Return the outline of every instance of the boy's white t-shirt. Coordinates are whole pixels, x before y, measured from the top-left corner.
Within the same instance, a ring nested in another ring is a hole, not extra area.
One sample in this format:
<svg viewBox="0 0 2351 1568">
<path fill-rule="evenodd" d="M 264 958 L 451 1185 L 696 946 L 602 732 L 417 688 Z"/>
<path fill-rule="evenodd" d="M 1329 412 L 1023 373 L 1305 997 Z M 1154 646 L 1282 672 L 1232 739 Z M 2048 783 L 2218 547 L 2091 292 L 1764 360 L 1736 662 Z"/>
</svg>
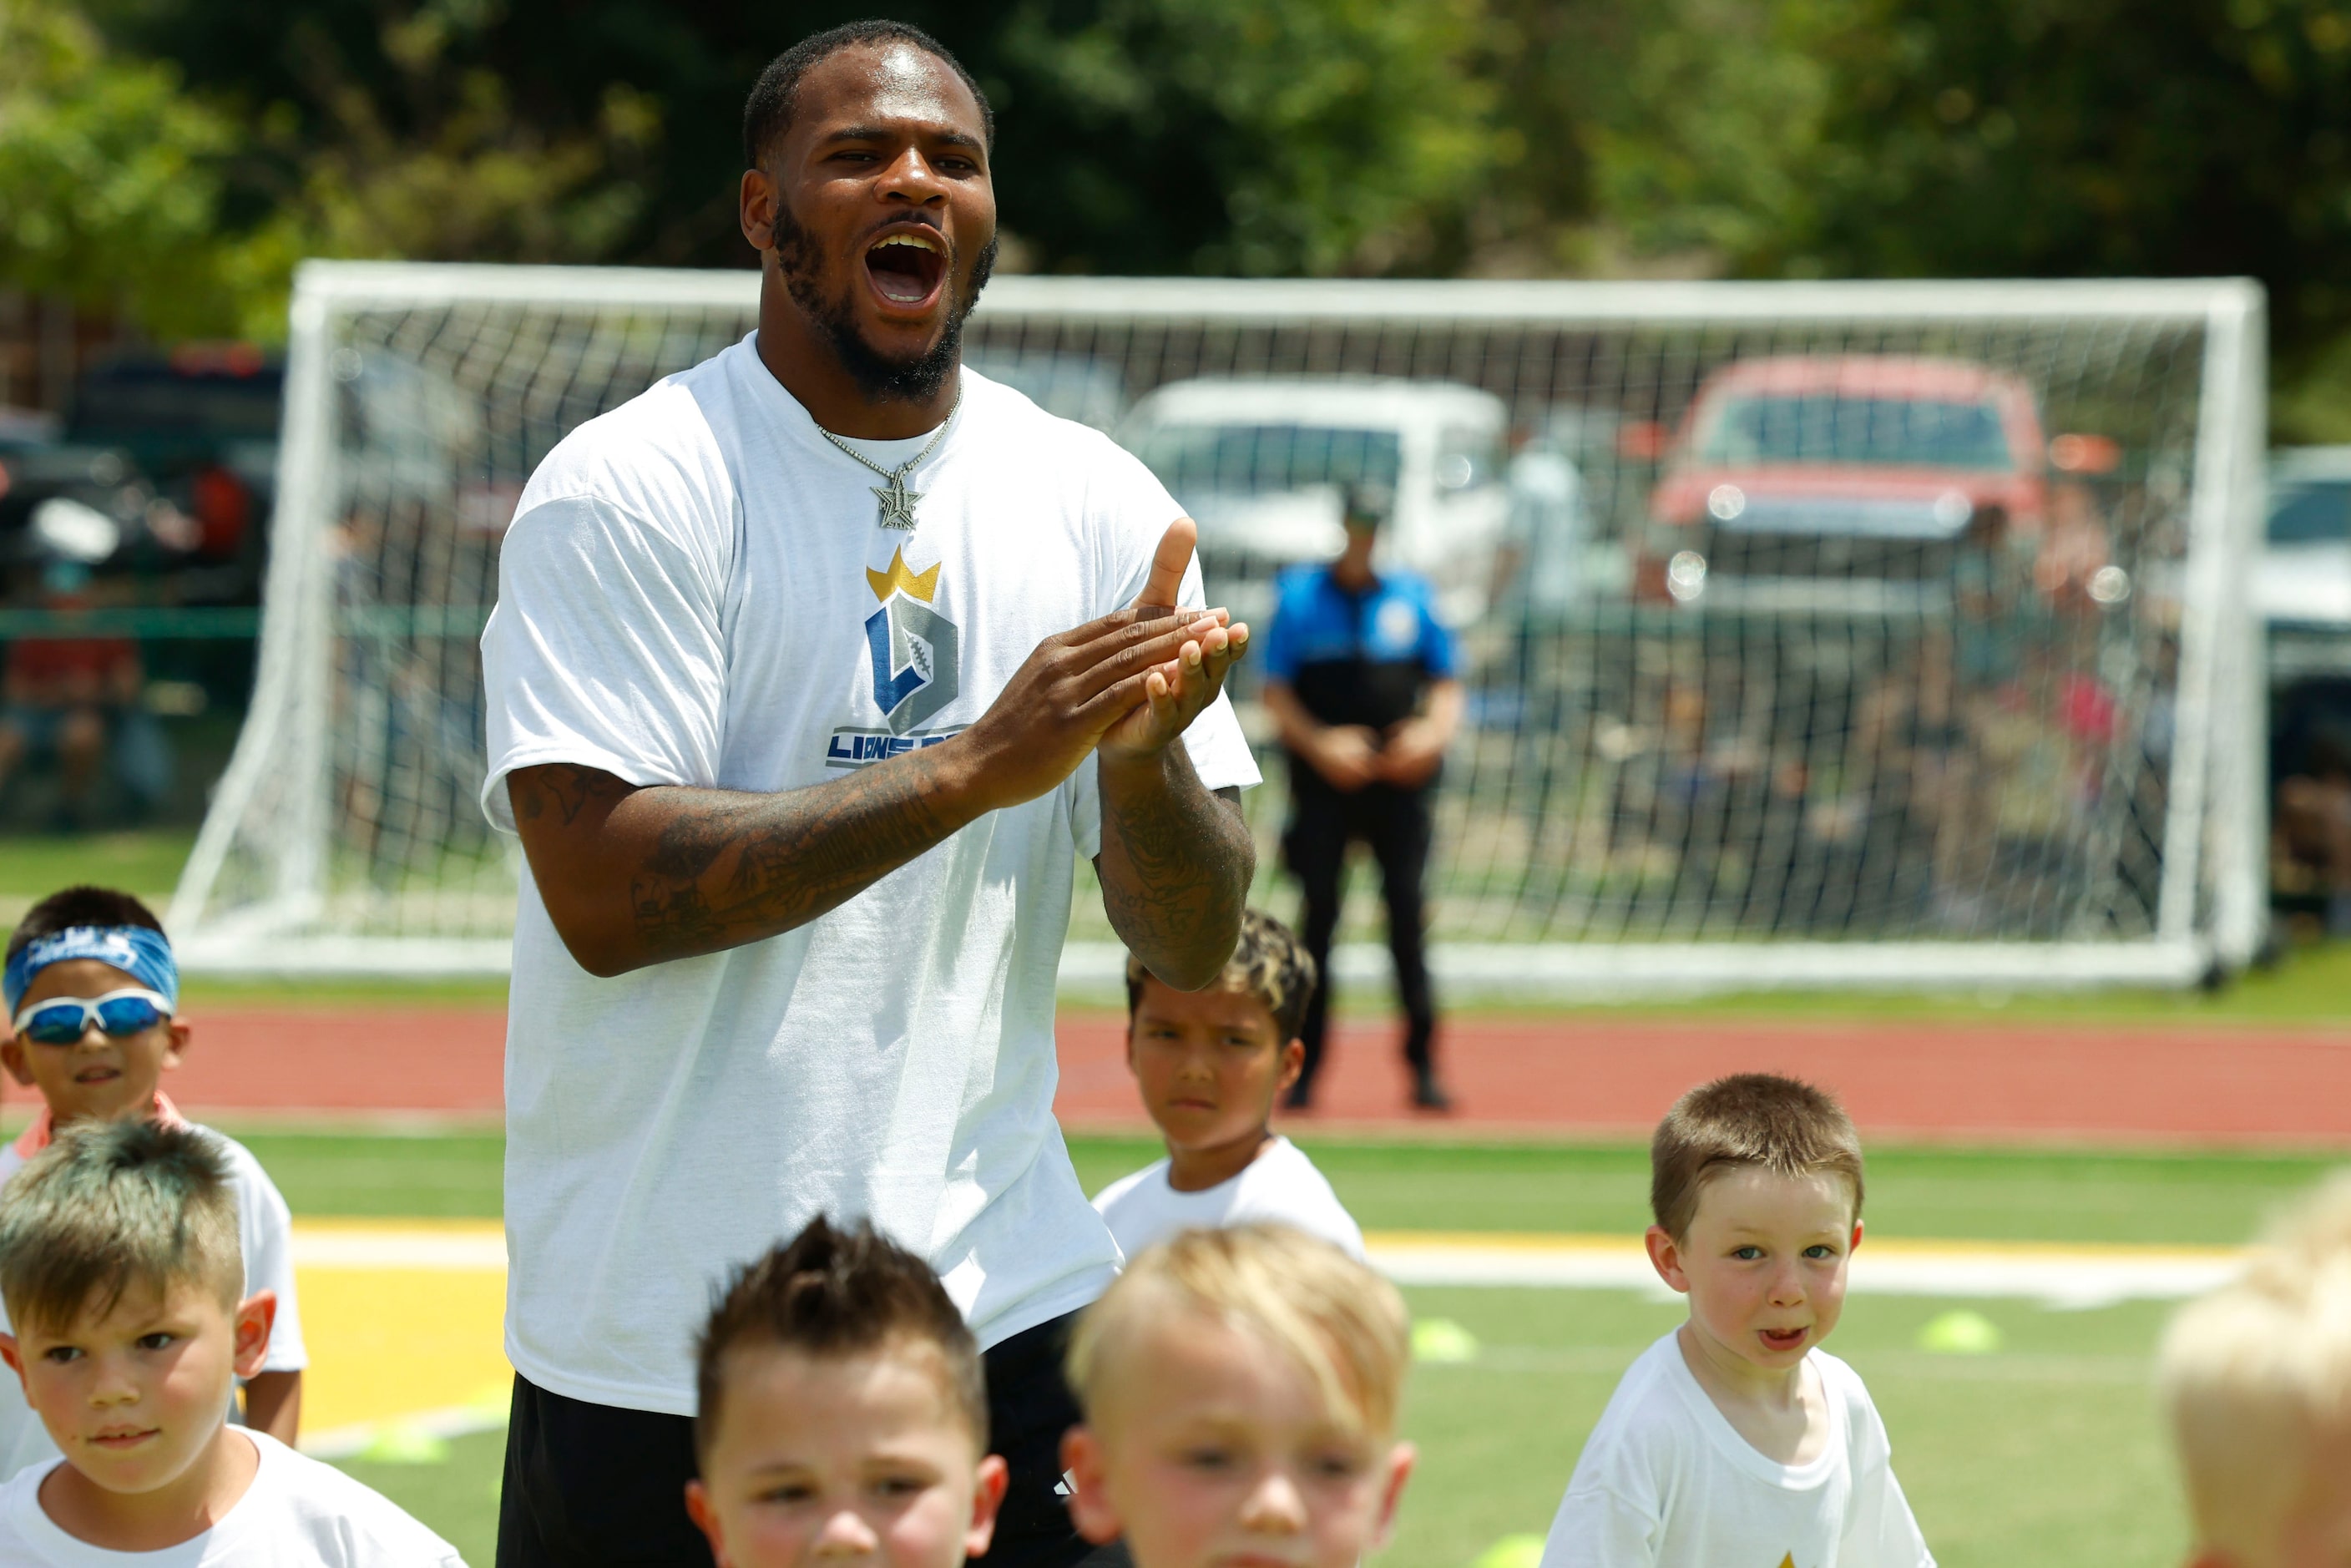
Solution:
<svg viewBox="0 0 2351 1568">
<path fill-rule="evenodd" d="M 247 1297 L 265 1289 L 276 1292 L 277 1305 L 270 1341 L 261 1370 L 267 1372 L 302 1371 L 308 1365 L 296 1288 L 288 1206 L 256 1157 L 239 1143 L 215 1130 L 191 1124 L 215 1141 L 225 1158 L 237 1208 Z M 20 1379 L 0 1367 L 0 1477 L 12 1476 L 26 1466 L 60 1457 L 43 1425 L 26 1403 Z M 28 1158 L 25 1145 L 44 1132 L 46 1118 L 23 1138 L 0 1148 L 0 1188 L 14 1176 Z M 5 1306 L 0 1306 L 0 1333 L 8 1330 Z"/>
<path fill-rule="evenodd" d="M 1285 1137 L 1276 1136 L 1238 1174 L 1212 1187 L 1194 1192 L 1177 1191 L 1169 1183 L 1170 1159 L 1164 1158 L 1106 1186 L 1093 1201 L 1127 1259 L 1185 1229 L 1222 1228 L 1255 1222 L 1284 1223 L 1333 1243 L 1359 1260 L 1365 1256 L 1362 1232 L 1328 1182 L 1304 1152 Z"/>
<path fill-rule="evenodd" d="M 37 1494 L 55 1463 L 25 1469 L 0 1488 L 0 1564 L 65 1568 L 465 1568 L 456 1550 L 386 1499 L 341 1471 L 292 1450 L 263 1433 L 246 1432 L 260 1456 L 256 1476 L 247 1491 L 212 1529 L 179 1545 L 155 1552 L 130 1552 L 103 1549 L 70 1536 L 49 1519 Z"/>
<path fill-rule="evenodd" d="M 1932 1568 L 1933 1561 L 1891 1469 L 1888 1436 L 1857 1374 L 1839 1359 L 1815 1348 L 1805 1359 L 1822 1381 L 1832 1428 L 1827 1448 L 1811 1463 L 1787 1467 L 1766 1458 L 1736 1431 L 1696 1379 L 1684 1359 L 1676 1331 L 1656 1341 L 1627 1371 L 1584 1447 L 1544 1547 L 1541 1568 L 1725 1568 L 1731 1564 L 1802 1568 Z"/>
<path fill-rule="evenodd" d="M 582 970 L 561 942 L 525 863 L 516 926 L 507 1059 L 507 1355 L 532 1383 L 583 1402 L 684 1415 L 695 1409 L 693 1343 L 716 1285 L 819 1215 L 874 1224 L 932 1262 L 984 1346 L 1082 1307 L 1113 1277 L 1118 1252 L 1079 1185 L 1053 1117 L 1055 989 L 1079 858 L 1099 852 L 1100 799 L 1092 760 L 1042 798 L 987 815 L 818 919 L 775 938 L 601 979 Z M 912 532 L 882 528 L 876 476 L 837 449 L 757 357 L 756 334 L 572 432 L 533 474 L 502 547 L 498 601 L 483 635 L 489 765 L 482 802 L 494 825 L 512 830 L 507 774 L 550 762 L 590 766 L 632 783 L 771 792 L 819 785 L 878 758 L 945 738 L 978 719 L 1042 640 L 1133 604 L 1177 505 L 1146 467 L 1095 430 L 1047 415 L 1019 393 L 965 370 L 960 412 L 904 484 L 920 497 Z M 1254 785 L 1259 776 L 1228 702 L 1221 696 L 1185 736 L 1198 778 L 1210 788 Z M 890 469 L 920 455 L 927 437 L 851 444 Z M 1203 604 L 1197 563 L 1186 574 L 1182 603 Z"/>
</svg>

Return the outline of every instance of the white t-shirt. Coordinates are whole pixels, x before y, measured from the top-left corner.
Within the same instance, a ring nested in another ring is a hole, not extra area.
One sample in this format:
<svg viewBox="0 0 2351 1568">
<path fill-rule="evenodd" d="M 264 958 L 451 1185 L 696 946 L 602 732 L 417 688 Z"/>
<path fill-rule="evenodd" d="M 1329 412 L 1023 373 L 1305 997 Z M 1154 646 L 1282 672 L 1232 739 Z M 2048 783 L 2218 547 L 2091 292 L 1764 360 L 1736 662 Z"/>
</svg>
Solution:
<svg viewBox="0 0 2351 1568">
<path fill-rule="evenodd" d="M 1276 1136 L 1241 1172 L 1215 1186 L 1195 1192 L 1177 1191 L 1168 1183 L 1169 1159 L 1164 1158 L 1106 1186 L 1093 1201 L 1127 1259 L 1184 1229 L 1221 1228 L 1256 1222 L 1283 1223 L 1330 1241 L 1359 1260 L 1365 1256 L 1362 1232 L 1318 1167 L 1288 1138 Z"/>
<path fill-rule="evenodd" d="M 56 1464 L 26 1469 L 0 1488 L 0 1563 L 50 1568 L 465 1568 L 457 1551 L 383 1497 L 337 1469 L 301 1455 L 262 1433 L 246 1432 L 260 1458 L 249 1490 L 212 1529 L 179 1545 L 156 1552 L 129 1552 L 103 1549 L 70 1536 L 50 1520 L 38 1500 L 39 1487 Z"/>
<path fill-rule="evenodd" d="M 1823 1384 L 1832 1429 L 1825 1451 L 1809 1463 L 1787 1467 L 1765 1457 L 1736 1431 L 1687 1368 L 1675 1332 L 1651 1345 L 1629 1368 L 1583 1450 L 1545 1546 L 1542 1568 L 1723 1568 L 1727 1563 L 1801 1568 L 1932 1568 L 1933 1562 L 1891 1468 L 1888 1437 L 1859 1376 L 1843 1361 L 1816 1349 L 1805 1358 Z"/>
<path fill-rule="evenodd" d="M 778 937 L 604 979 L 581 970 L 560 941 L 526 871 L 517 919 L 507 1061 L 509 1359 L 531 1382 L 585 1402 L 685 1415 L 695 1408 L 692 1348 L 716 1284 L 819 1214 L 872 1222 L 930 1260 L 986 1345 L 1083 1306 L 1113 1276 L 1117 1250 L 1080 1188 L 1053 1117 L 1055 987 L 1078 857 L 1099 850 L 1097 773 L 1090 761 L 1047 796 L 983 818 L 823 916 Z M 745 340 L 573 432 L 533 475 L 503 546 L 498 603 L 483 635 L 490 768 L 482 800 L 494 824 L 511 828 L 507 774 L 552 761 L 593 766 L 632 783 L 774 792 L 820 784 L 876 758 L 943 738 L 977 719 L 1041 640 L 1133 602 L 1177 505 L 1141 464 L 1094 430 L 1044 414 L 1021 395 L 966 370 L 962 407 L 934 455 L 905 479 L 920 497 L 913 534 L 880 528 L 879 478 L 831 446 Z M 1228 703 L 1220 699 L 1185 737 L 1207 787 L 1249 786 L 1259 777 Z M 915 456 L 925 438 L 855 444 L 887 468 Z M 1183 603 L 1202 604 L 1196 567 L 1186 578 Z"/>
<path fill-rule="evenodd" d="M 226 1159 L 237 1208 L 247 1297 L 265 1289 L 275 1292 L 277 1305 L 262 1371 L 300 1371 L 308 1366 L 296 1289 L 288 1207 L 256 1157 L 238 1142 L 211 1128 L 199 1128 L 216 1141 Z M 12 1476 L 26 1466 L 60 1457 L 41 1422 L 26 1403 L 20 1379 L 0 1368 L 0 1476 Z M 12 1178 L 26 1161 L 17 1143 L 0 1148 L 0 1186 Z M 0 1307 L 0 1333 L 8 1328 L 4 1306 Z"/>
</svg>

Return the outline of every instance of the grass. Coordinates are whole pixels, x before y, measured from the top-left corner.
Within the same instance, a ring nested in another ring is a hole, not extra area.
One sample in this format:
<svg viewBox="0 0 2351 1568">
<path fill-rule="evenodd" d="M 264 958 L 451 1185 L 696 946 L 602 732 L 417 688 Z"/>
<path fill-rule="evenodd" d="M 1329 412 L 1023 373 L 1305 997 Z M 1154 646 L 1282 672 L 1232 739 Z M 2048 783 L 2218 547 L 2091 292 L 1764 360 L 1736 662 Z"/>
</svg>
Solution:
<svg viewBox="0 0 2351 1568">
<path fill-rule="evenodd" d="M 2273 1211 L 2314 1184 L 2337 1163 L 2322 1156 L 1974 1151 L 1892 1147 L 1871 1153 L 1868 1221 L 1878 1235 L 1952 1239 L 2231 1244 L 2252 1236 Z M 1637 1232 L 1646 1225 L 1646 1151 L 1630 1145 L 1520 1145 L 1353 1143 L 1301 1139 L 1358 1221 L 1372 1229 Z M 298 1216 L 496 1218 L 500 1215 L 504 1137 L 495 1132 L 421 1134 L 310 1133 L 263 1127 L 233 1130 L 270 1171 Z M 1159 1156 L 1159 1146 L 1140 1138 L 1072 1138 L 1071 1157 L 1089 1193 Z"/>
<path fill-rule="evenodd" d="M 1952 1568 L 2051 1568 L 2080 1562 L 2150 1568 L 2181 1560 L 2182 1528 L 2147 1385 L 2151 1353 L 2168 1309 L 2144 1302 L 2090 1312 L 2054 1312 L 2019 1302 L 1862 1297 L 1851 1303 L 1832 1348 L 1859 1367 L 1889 1426 L 1899 1475 L 1939 1561 Z M 1621 1291 L 1415 1288 L 1405 1293 L 1416 1316 L 1452 1319 L 1480 1342 L 1474 1361 L 1415 1369 L 1405 1427 L 1423 1454 L 1393 1548 L 1378 1561 L 1395 1568 L 1463 1568 L 1501 1536 L 1544 1532 L 1582 1443 L 1629 1360 L 1679 1319 L 1674 1304 Z M 1957 1239 L 2222 1243 L 2241 1240 L 2329 1167 L 2322 1157 L 1885 1149 L 1873 1152 L 1870 1218 L 1879 1234 Z M 1309 1140 L 1308 1147 L 1367 1228 L 1632 1231 L 1645 1222 L 1646 1155 L 1637 1146 L 1447 1146 Z M 259 1128 L 240 1134 L 273 1173 L 298 1216 L 497 1216 L 503 1141 L 497 1134 L 328 1134 Z M 348 1468 L 438 1530 L 477 1565 L 492 1561 L 502 1435 L 456 1438 L 444 1463 L 415 1465 L 352 1462 Z M 1922 1324 L 1961 1305 L 1992 1318 L 2007 1342 L 1996 1354 L 1953 1358 L 1916 1349 Z M 1142 1139 L 1074 1139 L 1071 1153 L 1089 1191 L 1156 1156 Z"/>
<path fill-rule="evenodd" d="M 2087 1562 L 2111 1568 L 2163 1568 L 2184 1556 L 2185 1537 L 2146 1384 L 2163 1309 L 2142 1304 L 2067 1314 L 2006 1303 L 1965 1303 L 1994 1319 L 2008 1343 L 1994 1355 L 1930 1356 L 1913 1348 L 1921 1324 L 1960 1303 L 1907 1298 L 1865 1298 L 1851 1304 L 1834 1345 L 1866 1379 L 1893 1438 L 1896 1470 L 1938 1561 L 1949 1568 L 2050 1568 Z M 1422 1454 L 1391 1549 L 1375 1561 L 1393 1568 L 1464 1568 L 1501 1536 L 1544 1533 L 1583 1442 L 1628 1363 L 1680 1318 L 1675 1306 L 1621 1291 L 1413 1289 L 1405 1292 L 1415 1317 L 1452 1319 L 1480 1342 L 1475 1361 L 1415 1368 L 1403 1424 Z M 345 1467 L 442 1532 L 475 1565 L 492 1561 L 503 1435 L 488 1432 L 455 1440 L 446 1463 L 424 1466 L 350 1463 Z"/>
</svg>

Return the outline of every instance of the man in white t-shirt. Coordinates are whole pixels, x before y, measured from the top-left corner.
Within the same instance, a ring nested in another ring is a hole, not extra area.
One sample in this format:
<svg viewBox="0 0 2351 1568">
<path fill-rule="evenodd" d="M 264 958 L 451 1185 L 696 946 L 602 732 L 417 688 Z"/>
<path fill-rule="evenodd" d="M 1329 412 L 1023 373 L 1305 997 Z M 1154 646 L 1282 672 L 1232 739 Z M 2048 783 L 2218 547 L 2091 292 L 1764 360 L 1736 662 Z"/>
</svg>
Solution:
<svg viewBox="0 0 2351 1568">
<path fill-rule="evenodd" d="M 1149 472 L 1112 443 L 959 366 L 959 332 L 995 250 L 988 110 L 967 72 L 922 33 L 870 22 L 807 39 L 769 66 L 747 104 L 740 221 L 764 267 L 758 332 L 571 434 L 532 476 L 503 547 L 498 604 L 484 636 L 490 768 L 483 804 L 524 846 L 507 1046 L 508 1354 L 517 1372 L 500 1529 L 502 1565 L 709 1562 L 679 1500 L 692 1468 L 694 1333 L 727 1274 L 820 1214 L 874 1224 L 932 1261 L 987 1352 L 993 1445 L 1012 1471 L 990 1563 L 1062 1565 L 1086 1555 L 1058 1496 L 1060 1437 L 1077 1416 L 1059 1371 L 1067 1320 L 1107 1285 L 1119 1254 L 1079 1186 L 1052 1117 L 1054 988 L 1079 854 L 1094 860 L 1113 926 L 1169 983 L 1207 984 L 1230 953 L 1255 859 L 1237 797 L 1258 775 L 1220 686 L 1248 632 L 1201 604 L 1191 525 Z"/>
</svg>

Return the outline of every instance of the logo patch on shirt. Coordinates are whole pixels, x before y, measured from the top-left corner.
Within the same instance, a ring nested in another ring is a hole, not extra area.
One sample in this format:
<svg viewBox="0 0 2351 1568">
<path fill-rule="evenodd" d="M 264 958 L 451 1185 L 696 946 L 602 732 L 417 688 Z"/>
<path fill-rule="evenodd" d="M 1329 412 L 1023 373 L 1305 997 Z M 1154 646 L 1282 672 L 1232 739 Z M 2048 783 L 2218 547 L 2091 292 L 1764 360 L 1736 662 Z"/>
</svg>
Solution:
<svg viewBox="0 0 2351 1568">
<path fill-rule="evenodd" d="M 880 605 L 864 622 L 872 664 L 873 698 L 893 736 L 906 737 L 956 697 L 959 689 L 959 630 L 933 606 L 940 568 L 937 564 L 919 574 L 908 570 L 898 549 L 885 572 L 868 569 L 865 574 Z"/>
<path fill-rule="evenodd" d="M 1374 638 L 1378 652 L 1386 656 L 1400 657 L 1409 653 L 1419 640 L 1420 623 L 1419 616 L 1414 606 L 1406 601 L 1391 598 L 1382 602 L 1374 615 Z"/>
</svg>

